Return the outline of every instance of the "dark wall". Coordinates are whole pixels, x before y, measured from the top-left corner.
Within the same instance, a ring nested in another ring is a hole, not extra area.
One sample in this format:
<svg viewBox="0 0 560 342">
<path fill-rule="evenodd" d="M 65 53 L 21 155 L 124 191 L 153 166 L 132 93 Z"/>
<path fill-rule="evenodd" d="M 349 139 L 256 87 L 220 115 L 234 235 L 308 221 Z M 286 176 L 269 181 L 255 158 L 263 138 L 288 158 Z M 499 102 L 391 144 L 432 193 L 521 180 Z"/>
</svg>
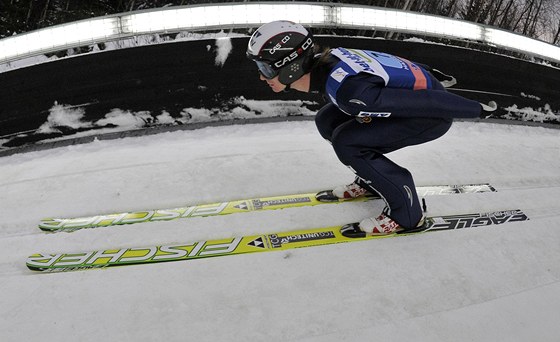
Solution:
<svg viewBox="0 0 560 342">
<path fill-rule="evenodd" d="M 233 97 L 240 96 L 250 99 L 310 99 L 321 102 L 320 97 L 299 93 L 275 94 L 260 80 L 252 62 L 245 58 L 246 38 L 230 39 L 234 47 L 223 67 L 215 64 L 216 49 L 215 40 L 187 41 L 110 51 L 79 56 L 6 72 L 0 74 L 0 136 L 14 136 L 19 133 L 33 131 L 46 121 L 50 109 L 56 101 L 61 104 L 84 107 L 87 121 L 99 120 L 113 108 L 137 111 L 150 111 L 158 116 L 163 109 L 176 117 L 185 107 L 218 107 Z M 348 38 L 316 37 L 319 45 L 332 47 L 341 46 L 363 48 L 388 52 L 432 66 L 456 77 L 459 83 L 454 88 L 470 90 L 451 90 L 461 95 L 482 101 L 495 100 L 503 107 L 514 104 L 538 107 L 546 103 L 556 110 L 560 108 L 558 85 L 560 80 L 560 70 L 507 57 L 464 49 L 424 43 Z M 12 146 L 44 139 L 41 135 L 28 134 L 20 139 L 13 139 Z M 507 95 L 490 95 L 476 91 L 502 93 Z M 523 97 L 522 92 L 532 97 Z"/>
</svg>

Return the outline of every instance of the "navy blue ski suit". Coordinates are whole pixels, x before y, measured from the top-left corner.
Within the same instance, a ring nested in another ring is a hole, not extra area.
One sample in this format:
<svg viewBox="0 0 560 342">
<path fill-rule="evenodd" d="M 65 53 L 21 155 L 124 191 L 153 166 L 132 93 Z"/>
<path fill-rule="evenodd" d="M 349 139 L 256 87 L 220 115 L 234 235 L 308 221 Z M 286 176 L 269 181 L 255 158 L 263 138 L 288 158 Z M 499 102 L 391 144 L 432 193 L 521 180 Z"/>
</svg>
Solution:
<svg viewBox="0 0 560 342">
<path fill-rule="evenodd" d="M 414 228 L 423 216 L 412 175 L 409 171 L 388 159 L 385 154 L 404 147 L 424 143 L 440 137 L 448 131 L 454 118 L 478 118 L 482 109 L 479 103 L 447 92 L 438 80 L 424 68 L 417 64 L 402 58 L 383 53 L 351 49 L 338 48 L 331 50 L 326 78 L 322 76 L 324 83 L 324 92 L 330 100 L 316 115 L 316 125 L 322 137 L 331 142 L 339 160 L 356 174 L 360 185 L 372 192 L 380 194 L 387 203 L 386 214 L 404 228 Z M 311 80 L 318 78 L 312 70 Z"/>
</svg>

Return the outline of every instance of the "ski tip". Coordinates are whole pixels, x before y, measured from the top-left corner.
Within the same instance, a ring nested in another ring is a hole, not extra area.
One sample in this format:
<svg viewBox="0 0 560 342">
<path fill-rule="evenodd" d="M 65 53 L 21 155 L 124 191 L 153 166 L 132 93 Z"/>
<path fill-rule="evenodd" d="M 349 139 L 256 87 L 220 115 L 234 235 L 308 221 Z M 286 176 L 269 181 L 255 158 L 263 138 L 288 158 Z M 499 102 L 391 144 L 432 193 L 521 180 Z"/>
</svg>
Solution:
<svg viewBox="0 0 560 342">
<path fill-rule="evenodd" d="M 455 77 L 451 75 L 446 74 L 438 69 L 433 68 L 430 70 L 438 80 L 445 88 L 449 88 L 457 84 L 457 81 Z"/>
<path fill-rule="evenodd" d="M 457 84 L 457 81 L 455 77 L 451 76 L 450 75 L 450 79 L 442 81 L 439 82 L 446 88 L 450 88 Z"/>
<path fill-rule="evenodd" d="M 481 105 L 482 109 L 486 112 L 491 112 L 495 111 L 498 107 L 497 103 L 494 101 L 489 101 L 488 104 L 481 103 Z"/>
</svg>

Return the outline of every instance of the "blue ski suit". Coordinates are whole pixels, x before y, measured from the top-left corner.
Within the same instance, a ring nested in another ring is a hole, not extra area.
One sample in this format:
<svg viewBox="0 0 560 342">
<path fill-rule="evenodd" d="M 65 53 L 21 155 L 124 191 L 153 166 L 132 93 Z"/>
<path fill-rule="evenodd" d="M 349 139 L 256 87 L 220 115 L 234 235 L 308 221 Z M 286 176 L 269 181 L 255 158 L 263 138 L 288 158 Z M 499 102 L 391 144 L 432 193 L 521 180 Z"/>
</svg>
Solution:
<svg viewBox="0 0 560 342">
<path fill-rule="evenodd" d="M 423 67 L 406 59 L 380 52 L 341 48 L 330 50 L 328 67 L 314 69 L 311 73 L 312 84 L 320 78 L 324 93 L 330 102 L 316 113 L 316 125 L 322 137 L 331 142 L 338 159 L 356 174 L 359 184 L 371 192 L 380 194 L 388 204 L 384 212 L 403 228 L 415 228 L 422 216 L 422 211 L 411 172 L 391 161 L 385 154 L 407 146 L 420 144 L 439 138 L 449 130 L 454 118 L 475 118 L 480 116 L 481 108 L 479 103 L 448 92 L 434 76 Z"/>
</svg>

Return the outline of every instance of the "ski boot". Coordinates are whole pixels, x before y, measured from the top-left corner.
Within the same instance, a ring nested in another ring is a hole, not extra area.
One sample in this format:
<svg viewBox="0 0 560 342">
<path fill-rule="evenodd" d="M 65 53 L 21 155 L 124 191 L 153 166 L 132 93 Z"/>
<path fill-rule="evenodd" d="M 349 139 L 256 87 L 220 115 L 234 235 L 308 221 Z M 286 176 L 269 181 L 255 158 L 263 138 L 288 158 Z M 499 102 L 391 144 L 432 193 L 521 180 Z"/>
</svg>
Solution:
<svg viewBox="0 0 560 342">
<path fill-rule="evenodd" d="M 367 218 L 358 223 L 347 224 L 341 228 L 341 235 L 352 238 L 362 238 L 369 235 L 374 236 L 418 232 L 427 229 L 427 223 L 424 214 L 415 228 L 405 229 L 383 212 L 377 218 Z"/>
<path fill-rule="evenodd" d="M 323 202 L 334 202 L 347 200 L 370 194 L 369 192 L 358 184 L 356 180 L 352 184 L 338 186 L 331 190 L 327 190 L 321 191 L 316 194 L 316 199 Z"/>
</svg>

